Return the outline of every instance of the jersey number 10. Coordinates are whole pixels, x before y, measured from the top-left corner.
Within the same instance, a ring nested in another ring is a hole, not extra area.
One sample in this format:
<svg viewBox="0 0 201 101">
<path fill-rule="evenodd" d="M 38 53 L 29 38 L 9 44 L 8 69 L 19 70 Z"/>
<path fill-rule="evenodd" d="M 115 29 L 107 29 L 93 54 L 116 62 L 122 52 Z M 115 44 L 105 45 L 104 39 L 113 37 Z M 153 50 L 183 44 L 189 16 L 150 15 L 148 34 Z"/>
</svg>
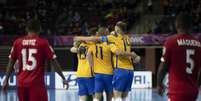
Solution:
<svg viewBox="0 0 201 101">
<path fill-rule="evenodd" d="M 28 70 L 26 71 L 31 71 L 35 69 L 37 63 L 36 59 L 33 55 L 37 53 L 37 49 L 22 49 L 21 54 L 22 54 L 22 58 L 23 70 L 25 71 Z M 31 62 L 31 65 L 27 64 L 27 62 Z M 27 58 L 27 54 L 28 56 L 28 61 Z"/>
</svg>

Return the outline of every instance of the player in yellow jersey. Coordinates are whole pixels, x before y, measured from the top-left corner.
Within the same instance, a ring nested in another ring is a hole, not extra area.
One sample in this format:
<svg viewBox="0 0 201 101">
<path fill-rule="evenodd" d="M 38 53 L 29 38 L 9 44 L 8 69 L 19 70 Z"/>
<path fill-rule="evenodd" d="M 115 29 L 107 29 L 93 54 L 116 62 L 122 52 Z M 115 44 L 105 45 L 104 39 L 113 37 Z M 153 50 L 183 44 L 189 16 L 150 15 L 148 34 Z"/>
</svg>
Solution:
<svg viewBox="0 0 201 101">
<path fill-rule="evenodd" d="M 78 90 L 79 95 L 79 99 L 81 99 L 78 101 L 89 101 L 90 97 L 92 101 L 92 98 L 91 97 L 94 93 L 94 78 L 93 71 L 90 66 L 86 58 L 87 52 L 89 48 L 89 47 L 93 46 L 93 43 L 86 42 L 82 41 L 83 42 L 75 42 L 74 46 L 71 48 L 71 52 L 76 53 L 77 53 L 78 61 L 78 66 L 76 74 L 77 76 L 77 80 L 79 88 L 79 92 Z M 96 33 L 96 28 L 93 28 L 89 30 L 90 35 L 92 35 Z"/>
<path fill-rule="evenodd" d="M 89 48 L 87 56 L 88 56 L 88 59 L 91 66 L 92 67 L 94 68 L 95 76 L 95 96 L 94 101 L 100 101 L 100 100 L 102 96 L 103 91 L 105 91 L 107 96 L 107 101 L 111 101 L 113 93 L 113 88 L 112 84 L 113 76 L 113 69 L 112 54 L 114 54 L 120 56 L 131 56 L 133 57 L 137 54 L 129 52 L 124 52 L 118 49 L 115 44 L 114 44 L 110 42 L 96 42 L 94 46 Z M 104 27 L 99 28 L 103 31 L 99 31 L 99 33 L 100 35 L 106 34 L 105 33 L 109 33 L 108 29 Z M 100 33 L 104 33 L 103 34 L 100 34 Z"/>
<path fill-rule="evenodd" d="M 114 58 L 113 56 L 115 68 L 114 73 L 113 81 L 114 97 L 115 101 L 125 101 L 128 94 L 128 93 L 131 89 L 133 78 L 133 71 L 134 69 L 131 57 L 123 56 L 115 56 Z M 129 38 L 126 34 L 126 29 L 127 31 L 126 25 L 125 23 L 120 21 L 119 23 L 118 21 L 115 27 L 115 34 L 113 35 L 107 36 L 107 41 L 112 42 L 114 42 L 118 48 L 122 50 L 124 52 L 131 52 L 131 43 Z M 136 54 L 134 58 L 135 62 L 139 62 L 140 61 L 140 57 L 137 55 Z"/>
</svg>

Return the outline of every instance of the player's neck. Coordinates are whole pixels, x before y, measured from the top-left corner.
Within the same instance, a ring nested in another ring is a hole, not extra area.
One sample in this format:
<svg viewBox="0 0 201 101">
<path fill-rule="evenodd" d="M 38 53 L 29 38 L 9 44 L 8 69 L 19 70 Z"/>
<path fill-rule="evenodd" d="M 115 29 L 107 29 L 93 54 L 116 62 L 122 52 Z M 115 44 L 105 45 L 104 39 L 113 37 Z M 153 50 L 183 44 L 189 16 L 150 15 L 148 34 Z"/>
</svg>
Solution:
<svg viewBox="0 0 201 101">
<path fill-rule="evenodd" d="M 188 31 L 179 30 L 178 29 L 177 34 L 188 34 Z"/>
<path fill-rule="evenodd" d="M 37 36 L 37 34 L 33 32 L 28 32 L 28 36 Z"/>
</svg>

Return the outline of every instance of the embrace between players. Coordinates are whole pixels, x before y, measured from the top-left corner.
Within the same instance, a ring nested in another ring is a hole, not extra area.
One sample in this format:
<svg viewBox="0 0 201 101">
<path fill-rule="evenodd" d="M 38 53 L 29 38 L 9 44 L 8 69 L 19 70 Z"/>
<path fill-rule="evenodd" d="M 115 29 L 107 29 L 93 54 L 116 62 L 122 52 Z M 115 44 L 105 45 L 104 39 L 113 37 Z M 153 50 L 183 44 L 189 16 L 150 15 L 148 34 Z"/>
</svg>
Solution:
<svg viewBox="0 0 201 101">
<path fill-rule="evenodd" d="M 105 90 L 107 101 L 111 101 L 113 97 L 113 101 L 125 101 L 128 94 L 128 93 L 131 89 L 133 78 L 133 72 L 134 68 L 133 66 L 133 62 L 139 62 L 140 58 L 135 52 L 131 52 L 131 43 L 129 37 L 126 32 L 127 32 L 126 24 L 124 22 L 120 21 L 116 23 L 116 25 L 114 29 L 116 30 L 110 34 L 108 28 L 105 26 L 100 26 L 98 30 L 98 31 L 94 28 L 90 29 L 89 31 L 92 36 L 88 37 L 75 37 L 74 40 L 75 42 L 74 47 L 71 48 L 71 52 L 76 53 L 77 53 L 78 59 L 78 68 L 77 72 L 79 91 L 80 101 L 90 101 L 86 99 L 91 95 L 95 95 L 93 97 L 93 101 L 101 101 L 102 98 L 103 100 L 103 93 Z"/>
</svg>

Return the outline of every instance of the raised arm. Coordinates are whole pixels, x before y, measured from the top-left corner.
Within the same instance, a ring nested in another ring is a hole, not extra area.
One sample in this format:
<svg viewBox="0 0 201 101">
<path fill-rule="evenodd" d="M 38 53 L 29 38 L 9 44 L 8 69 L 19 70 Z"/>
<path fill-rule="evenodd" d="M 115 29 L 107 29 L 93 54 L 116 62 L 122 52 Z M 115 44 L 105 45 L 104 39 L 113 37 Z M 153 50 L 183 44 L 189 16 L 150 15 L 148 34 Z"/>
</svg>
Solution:
<svg viewBox="0 0 201 101">
<path fill-rule="evenodd" d="M 99 37 L 90 37 L 80 36 L 76 36 L 75 38 L 74 36 L 74 41 L 90 41 L 94 42 L 97 41 L 101 41 L 101 38 Z"/>
<path fill-rule="evenodd" d="M 91 69 L 94 73 L 94 66 L 93 53 L 89 51 L 88 51 L 87 55 L 87 59 L 91 68 Z"/>
</svg>

